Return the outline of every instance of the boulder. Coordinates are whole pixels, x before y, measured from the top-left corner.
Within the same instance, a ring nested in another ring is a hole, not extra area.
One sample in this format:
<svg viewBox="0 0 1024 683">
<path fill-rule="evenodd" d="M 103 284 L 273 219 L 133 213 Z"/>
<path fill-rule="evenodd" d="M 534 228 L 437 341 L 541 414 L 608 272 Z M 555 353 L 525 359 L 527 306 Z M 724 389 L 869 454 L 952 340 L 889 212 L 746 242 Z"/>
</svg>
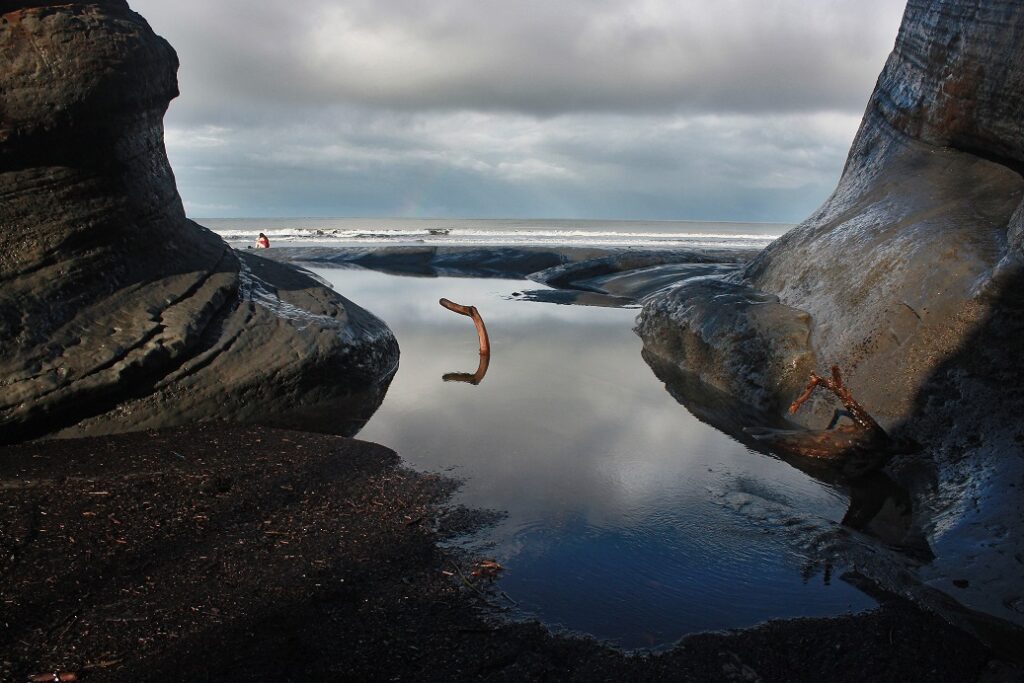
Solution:
<svg viewBox="0 0 1024 683">
<path fill-rule="evenodd" d="M 1019 225 L 1024 178 L 1024 8 L 1013 2 L 914 2 L 909 3 L 899 36 L 870 101 L 838 187 L 821 209 L 762 253 L 746 271 L 749 282 L 812 314 L 815 345 L 821 356 L 846 368 L 852 387 L 889 424 L 906 421 L 914 411 L 915 396 L 926 381 L 1001 305 L 1000 299 L 1019 297 L 1006 289 L 1021 253 Z"/>
<path fill-rule="evenodd" d="M 810 341 L 810 317 L 807 313 L 780 302 L 777 296 L 711 276 L 689 278 L 663 294 L 655 295 L 643 309 L 639 318 L 637 330 L 644 340 L 644 350 L 655 359 L 684 359 L 686 369 L 703 383 L 753 407 L 762 415 L 781 414 L 804 385 L 817 363 Z"/>
<path fill-rule="evenodd" d="M 347 433 L 379 403 L 397 364 L 398 344 L 384 323 L 297 270 L 233 251 L 217 235 L 186 219 L 164 148 L 162 118 L 177 89 L 175 52 L 124 1 L 98 0 L 87 2 L 2 2 L 0 21 L 0 239 L 0 443 L 54 434 L 91 434 L 167 426 L 197 419 L 242 419 L 277 423 L 300 403 L 352 403 L 358 410 L 332 415 L 322 429 Z"/>
</svg>

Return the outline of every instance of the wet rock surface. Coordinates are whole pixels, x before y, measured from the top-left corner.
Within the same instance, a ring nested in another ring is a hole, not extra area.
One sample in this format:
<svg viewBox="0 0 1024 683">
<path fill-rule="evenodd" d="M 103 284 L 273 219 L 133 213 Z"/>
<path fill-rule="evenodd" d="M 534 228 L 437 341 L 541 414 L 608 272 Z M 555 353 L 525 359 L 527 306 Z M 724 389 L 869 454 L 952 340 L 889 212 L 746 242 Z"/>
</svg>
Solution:
<svg viewBox="0 0 1024 683">
<path fill-rule="evenodd" d="M 405 246 L 357 247 L 305 246 L 276 248 L 267 254 L 278 260 L 323 266 L 358 267 L 398 275 L 438 277 L 525 278 L 554 287 L 584 291 L 603 291 L 594 283 L 599 278 L 627 274 L 639 278 L 642 269 L 672 266 L 701 264 L 707 269 L 748 262 L 758 252 L 751 250 L 717 249 L 675 249 L 539 246 Z"/>
<path fill-rule="evenodd" d="M 1020 590 L 1023 564 L 1021 481 L 1024 476 L 1024 440 L 1019 426 L 1024 404 L 1019 340 L 1024 333 L 1022 244 L 1024 133 L 1024 10 L 1018 2 L 910 2 L 893 51 L 873 93 L 836 191 L 814 215 L 774 242 L 737 275 L 688 281 L 647 300 L 638 328 L 653 364 L 669 364 L 754 406 L 782 408 L 799 393 L 799 386 L 783 368 L 807 372 L 790 353 L 791 327 L 759 328 L 762 306 L 784 306 L 806 324 L 806 357 L 819 373 L 837 363 L 855 397 L 892 435 L 909 437 L 923 447 L 916 453 L 895 457 L 886 469 L 910 489 L 916 517 L 937 557 L 921 568 L 916 580 L 972 608 L 1021 625 L 1024 620 L 1009 607 Z M 839 402 L 821 395 L 790 419 L 812 429 L 824 429 Z M 707 353 L 708 345 L 724 341 L 723 353 Z M 710 300 L 729 309 L 711 314 Z M 687 395 L 683 404 L 701 402 Z"/>
<path fill-rule="evenodd" d="M 810 343 L 810 317 L 804 312 L 781 303 L 778 297 L 747 286 L 712 277 L 696 277 L 687 280 L 663 294 L 654 297 L 644 308 L 638 320 L 637 332 L 644 338 L 646 352 L 661 358 L 684 357 L 687 364 L 702 381 L 763 411 L 782 412 L 816 366 L 816 358 Z"/>
<path fill-rule="evenodd" d="M 233 416 L 248 420 L 276 419 L 297 402 L 343 402 L 363 392 L 379 403 L 397 361 L 397 344 L 385 324 L 308 277 L 254 257 L 240 257 L 217 236 L 185 218 L 163 147 L 162 116 L 176 92 L 177 55 L 124 1 L 101 2 L 5 2 L 0 9 L 0 89 L 5 94 L 0 113 L 0 341 L 6 350 L 0 362 L 0 442 L 11 442 L 64 430 L 64 434 L 103 433 Z M 349 434 L 366 411 L 364 400 L 351 400 L 360 410 L 321 427 Z"/>
<path fill-rule="evenodd" d="M 652 295 L 675 285 L 681 279 L 703 275 L 735 273 L 757 254 L 752 250 L 704 248 L 674 249 L 580 247 L 477 247 L 459 246 L 327 247 L 276 247 L 269 256 L 281 261 L 320 267 L 363 268 L 397 275 L 419 277 L 464 277 L 524 279 L 543 284 L 554 289 L 528 289 L 515 295 L 517 299 L 547 303 L 618 307 L 633 307 Z"/>
</svg>

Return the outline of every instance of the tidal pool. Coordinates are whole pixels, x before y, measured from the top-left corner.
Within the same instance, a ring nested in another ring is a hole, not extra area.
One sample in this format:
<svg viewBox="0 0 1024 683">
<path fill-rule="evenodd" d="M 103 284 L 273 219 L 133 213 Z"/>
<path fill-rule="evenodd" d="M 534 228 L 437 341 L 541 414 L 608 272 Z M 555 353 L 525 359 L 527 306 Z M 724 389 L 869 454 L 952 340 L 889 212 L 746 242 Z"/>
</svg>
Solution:
<svg viewBox="0 0 1024 683">
<path fill-rule="evenodd" d="M 874 600 L 819 566 L 781 527 L 832 528 L 844 517 L 848 496 L 777 459 L 757 453 L 700 421 L 674 400 L 641 357 L 641 340 L 631 331 L 638 310 L 558 305 L 513 299 L 516 292 L 540 287 L 532 282 L 488 279 L 400 277 L 366 270 L 311 268 L 345 296 L 372 310 L 392 327 L 401 345 L 400 366 L 382 405 L 357 436 L 389 446 L 414 468 L 447 473 L 465 481 L 454 502 L 508 513 L 471 541 L 506 568 L 497 584 L 528 614 L 553 627 L 586 633 L 630 649 L 664 647 L 688 633 L 750 626 L 771 618 L 834 615 L 874 606 Z M 490 332 L 492 352 L 488 370 L 479 385 L 442 379 L 444 375 L 477 371 L 479 346 L 472 322 L 439 306 L 440 297 L 478 307 Z"/>
</svg>

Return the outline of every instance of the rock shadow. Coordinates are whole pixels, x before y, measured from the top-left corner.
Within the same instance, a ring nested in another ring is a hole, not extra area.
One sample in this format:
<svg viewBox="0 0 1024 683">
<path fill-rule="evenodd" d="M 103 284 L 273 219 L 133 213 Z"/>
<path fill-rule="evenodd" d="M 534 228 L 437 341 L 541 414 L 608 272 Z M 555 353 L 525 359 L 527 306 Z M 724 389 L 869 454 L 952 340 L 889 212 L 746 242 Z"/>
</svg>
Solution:
<svg viewBox="0 0 1024 683">
<path fill-rule="evenodd" d="M 873 537 L 918 559 L 926 560 L 932 558 L 932 552 L 920 529 L 914 522 L 912 498 L 907 490 L 883 472 L 876 471 L 853 477 L 846 476 L 841 471 L 818 460 L 775 451 L 756 435 L 763 429 L 783 430 L 800 428 L 776 413 L 760 409 L 738 400 L 726 393 L 701 381 L 695 374 L 683 370 L 644 349 L 642 356 L 659 380 L 663 382 L 668 393 L 698 420 L 732 437 L 756 453 L 781 460 L 815 478 L 846 493 L 849 497 L 849 505 L 842 521 L 843 525 Z"/>
</svg>

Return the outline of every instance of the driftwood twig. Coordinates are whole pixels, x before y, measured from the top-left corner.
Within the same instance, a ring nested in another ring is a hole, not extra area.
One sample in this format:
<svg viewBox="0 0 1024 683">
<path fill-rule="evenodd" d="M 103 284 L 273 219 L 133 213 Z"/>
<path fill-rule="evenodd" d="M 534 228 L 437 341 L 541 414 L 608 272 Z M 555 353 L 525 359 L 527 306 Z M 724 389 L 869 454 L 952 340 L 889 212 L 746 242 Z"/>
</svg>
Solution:
<svg viewBox="0 0 1024 683">
<path fill-rule="evenodd" d="M 466 306 L 455 303 L 445 298 L 439 300 L 440 305 L 449 310 L 470 317 L 475 324 L 479 339 L 480 355 L 489 355 L 490 350 L 489 339 L 485 325 L 475 306 Z"/>
<path fill-rule="evenodd" d="M 769 445 L 774 451 L 829 462 L 849 477 L 857 477 L 883 466 L 893 454 L 913 452 L 920 447 L 909 439 L 893 439 L 854 397 L 844 382 L 838 366 L 832 365 L 830 378 L 812 373 L 805 389 L 789 408 L 791 414 L 796 412 L 811 396 L 819 385 L 830 391 L 838 397 L 846 410 L 836 412 L 849 416 L 854 424 L 836 426 L 838 414 L 833 419 L 828 428 L 823 430 L 791 429 L 764 429 L 752 434 L 753 438 Z"/>
</svg>

